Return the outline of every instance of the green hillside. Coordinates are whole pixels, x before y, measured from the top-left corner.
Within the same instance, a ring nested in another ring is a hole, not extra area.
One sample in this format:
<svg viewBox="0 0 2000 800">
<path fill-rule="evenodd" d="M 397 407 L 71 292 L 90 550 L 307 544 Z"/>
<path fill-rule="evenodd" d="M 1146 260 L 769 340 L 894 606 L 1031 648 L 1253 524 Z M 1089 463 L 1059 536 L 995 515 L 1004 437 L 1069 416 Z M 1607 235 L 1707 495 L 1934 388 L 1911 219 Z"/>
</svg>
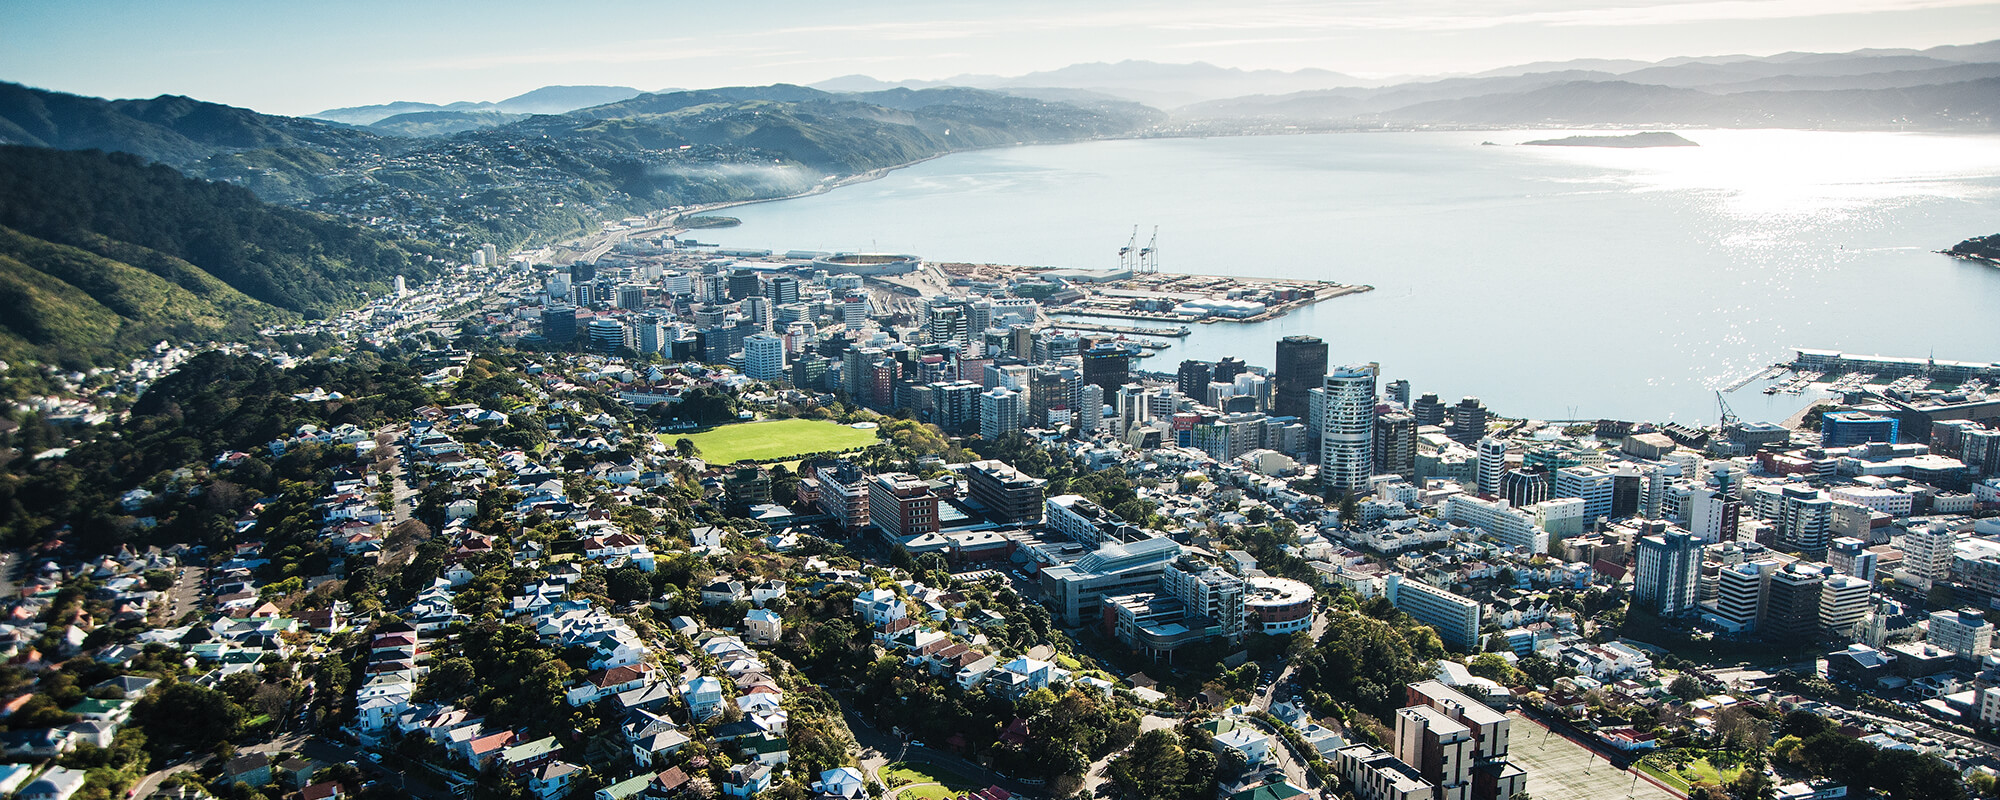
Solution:
<svg viewBox="0 0 2000 800">
<path fill-rule="evenodd" d="M 49 242 L 0 226 L 0 360 L 38 359 L 75 368 L 116 362 L 163 339 L 176 342 L 251 338 L 261 325 L 287 316 L 226 286 L 190 265 L 162 254 L 108 242 L 101 243 L 107 251 L 122 252 L 136 260 L 172 267 L 193 289 L 149 271 L 78 248 Z"/>
<path fill-rule="evenodd" d="M 276 308 L 312 316 L 352 304 L 358 290 L 384 291 L 399 273 L 414 281 L 430 278 L 438 268 L 430 256 L 412 253 L 411 246 L 324 216 L 266 204 L 241 187 L 192 179 L 162 165 L 148 165 L 128 154 L 0 146 L 0 225 L 38 238 L 134 264 L 188 290 L 200 292 L 210 279 Z"/>
<path fill-rule="evenodd" d="M 0 359 L 35 358 L 77 367 L 118 361 L 158 341 L 243 340 L 272 322 L 324 314 L 356 302 L 359 289 L 386 290 L 398 273 L 419 281 L 436 274 L 436 261 L 420 248 L 317 214 L 265 204 L 244 188 L 198 180 L 127 154 L 0 146 Z"/>
</svg>

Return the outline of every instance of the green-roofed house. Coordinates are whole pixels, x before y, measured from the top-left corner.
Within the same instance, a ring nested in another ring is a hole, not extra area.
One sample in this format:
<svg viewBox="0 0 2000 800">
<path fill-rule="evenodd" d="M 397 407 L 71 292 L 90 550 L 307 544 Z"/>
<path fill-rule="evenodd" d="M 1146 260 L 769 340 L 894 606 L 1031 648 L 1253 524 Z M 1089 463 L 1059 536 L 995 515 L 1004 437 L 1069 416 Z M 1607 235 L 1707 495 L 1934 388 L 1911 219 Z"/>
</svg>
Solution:
<svg viewBox="0 0 2000 800">
<path fill-rule="evenodd" d="M 1306 794 L 1303 790 L 1293 785 L 1288 781 L 1278 781 L 1238 792 L 1229 796 L 1228 800 L 1291 800 Z"/>
<path fill-rule="evenodd" d="M 600 789 L 596 792 L 595 800 L 625 800 L 643 795 L 651 784 L 655 776 L 651 773 L 641 773 Z"/>
<path fill-rule="evenodd" d="M 129 718 L 134 703 L 130 700 L 115 700 L 88 698 L 64 710 L 68 713 L 74 714 L 84 719 L 121 724 Z"/>
<path fill-rule="evenodd" d="M 765 766 L 778 766 L 788 763 L 789 757 L 788 741 L 784 736 L 764 735 L 744 738 L 736 741 L 744 755 Z"/>
<path fill-rule="evenodd" d="M 535 741 L 518 744 L 505 748 L 500 755 L 501 766 L 517 774 L 523 774 L 531 772 L 553 759 L 561 748 L 554 736 L 550 736 Z"/>
</svg>

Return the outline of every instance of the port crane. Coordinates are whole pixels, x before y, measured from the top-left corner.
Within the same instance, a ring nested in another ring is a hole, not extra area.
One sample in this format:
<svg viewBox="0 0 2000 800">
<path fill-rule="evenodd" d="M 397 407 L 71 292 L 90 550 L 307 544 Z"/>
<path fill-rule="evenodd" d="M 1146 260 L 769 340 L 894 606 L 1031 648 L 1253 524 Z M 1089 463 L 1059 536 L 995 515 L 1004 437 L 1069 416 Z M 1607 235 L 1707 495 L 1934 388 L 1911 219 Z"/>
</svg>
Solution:
<svg viewBox="0 0 2000 800">
<path fill-rule="evenodd" d="M 1715 394 L 1718 406 L 1719 416 L 1718 427 L 1725 429 L 1739 423 L 1739 418 L 1727 403 L 1722 392 L 1718 390 Z"/>
<path fill-rule="evenodd" d="M 1136 238 L 1139 226 L 1135 225 L 1127 244 L 1118 250 L 1119 260 L 1119 266 L 1120 270 L 1132 268 L 1133 255 L 1137 249 Z"/>
<path fill-rule="evenodd" d="M 1138 252 L 1137 271 L 1144 274 L 1156 273 L 1158 269 L 1158 226 L 1155 226 L 1152 236 L 1148 244 Z"/>
</svg>

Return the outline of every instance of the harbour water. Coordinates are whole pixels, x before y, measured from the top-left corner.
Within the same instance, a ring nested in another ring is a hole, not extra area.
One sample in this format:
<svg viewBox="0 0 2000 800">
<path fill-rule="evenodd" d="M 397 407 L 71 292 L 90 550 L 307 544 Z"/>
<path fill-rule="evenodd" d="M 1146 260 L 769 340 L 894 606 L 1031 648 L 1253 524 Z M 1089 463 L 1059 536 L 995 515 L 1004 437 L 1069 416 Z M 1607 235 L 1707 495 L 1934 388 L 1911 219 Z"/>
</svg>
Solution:
<svg viewBox="0 0 2000 800">
<path fill-rule="evenodd" d="M 1398 132 L 1098 142 L 992 150 L 951 155 L 825 194 L 732 209 L 743 226 L 701 234 L 727 246 L 911 252 L 932 260 L 1109 268 L 1137 224 L 1142 244 L 1159 225 L 1162 270 L 1219 275 L 1308 277 L 1377 287 L 1257 325 L 1206 324 L 1147 363 L 1170 372 L 1180 359 L 1237 356 L 1268 367 L 1276 338 L 1300 332 L 1327 338 L 1335 363 L 1380 361 L 1385 379 L 1408 378 L 1417 393 L 1479 396 L 1498 414 L 1549 419 L 1615 418 L 1681 422 L 1714 421 L 1716 391 L 1802 347 L 1963 360 L 2000 360 L 2000 270 L 1933 253 L 1967 237 L 2000 231 L 2000 135 L 1715 130 L 1681 132 L 1701 147 L 1638 149 L 1518 146 L 1564 132 Z M 1763 394 L 1756 380 L 1728 396 L 1745 419 L 1783 420 L 1811 397 Z"/>
</svg>

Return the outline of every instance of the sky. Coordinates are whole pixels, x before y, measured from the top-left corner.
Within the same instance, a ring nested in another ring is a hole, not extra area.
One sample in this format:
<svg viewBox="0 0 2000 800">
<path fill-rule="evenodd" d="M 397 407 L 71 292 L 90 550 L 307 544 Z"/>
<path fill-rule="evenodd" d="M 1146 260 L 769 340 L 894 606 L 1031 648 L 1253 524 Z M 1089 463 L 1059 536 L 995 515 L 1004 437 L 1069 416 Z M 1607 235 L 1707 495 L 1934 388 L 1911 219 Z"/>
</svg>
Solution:
<svg viewBox="0 0 2000 800">
<path fill-rule="evenodd" d="M 1675 56 L 1924 47 L 2000 40 L 2000 1 L 1950 0 L 1256 0 L 1229 3 L 1158 0 L 1091 2 L 833 2 L 810 0 L 723 2 L 433 2 L 418 0 L 321 3 L 124 0 L 0 0 L 0 80 L 87 95 L 121 98 L 179 94 L 286 115 L 389 101 L 498 100 L 552 83 L 624 85 L 649 90 L 814 81 L 858 73 L 884 79 L 939 79 L 968 73 L 1014 75 L 1084 62 L 1136 60 L 1289 70 L 1312 67 L 1372 78 L 1473 72 L 1529 62 L 1586 58 L 1656 60 Z"/>
</svg>

